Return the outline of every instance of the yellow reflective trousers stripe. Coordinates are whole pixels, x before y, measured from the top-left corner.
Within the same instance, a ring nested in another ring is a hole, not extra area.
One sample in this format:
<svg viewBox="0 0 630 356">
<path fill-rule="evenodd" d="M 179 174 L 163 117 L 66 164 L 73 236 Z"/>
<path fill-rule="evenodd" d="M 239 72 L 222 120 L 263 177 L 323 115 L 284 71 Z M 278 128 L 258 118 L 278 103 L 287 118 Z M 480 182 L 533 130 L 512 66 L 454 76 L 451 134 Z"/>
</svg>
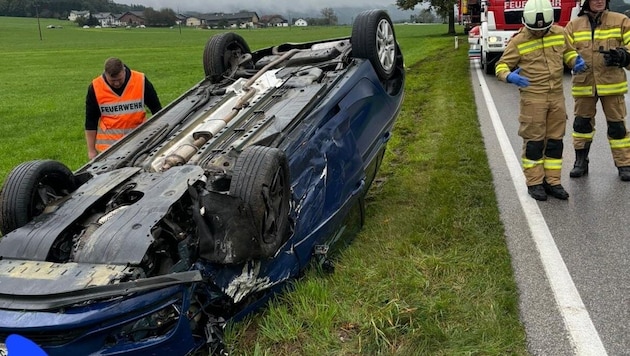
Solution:
<svg viewBox="0 0 630 356">
<path fill-rule="evenodd" d="M 526 158 L 522 158 L 522 162 L 523 168 L 533 168 L 538 165 L 540 165 L 544 163 L 542 159 L 540 160 L 531 160 Z"/>
<path fill-rule="evenodd" d="M 547 170 L 561 170 L 562 166 L 562 159 L 546 158 L 544 161 L 544 169 Z"/>
<path fill-rule="evenodd" d="M 627 138 L 619 139 L 610 139 L 609 142 L 611 149 L 615 149 L 628 148 L 630 147 L 630 138 L 626 137 Z"/>
</svg>

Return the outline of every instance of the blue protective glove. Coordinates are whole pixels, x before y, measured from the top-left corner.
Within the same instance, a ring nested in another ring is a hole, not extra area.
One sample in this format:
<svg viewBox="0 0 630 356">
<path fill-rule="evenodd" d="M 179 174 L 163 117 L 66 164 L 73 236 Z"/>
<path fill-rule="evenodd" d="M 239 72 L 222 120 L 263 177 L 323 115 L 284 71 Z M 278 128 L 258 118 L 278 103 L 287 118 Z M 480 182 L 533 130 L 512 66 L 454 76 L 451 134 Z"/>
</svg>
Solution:
<svg viewBox="0 0 630 356">
<path fill-rule="evenodd" d="M 576 59 L 575 63 L 573 67 L 573 71 L 574 73 L 578 73 L 584 71 L 586 68 L 587 67 L 585 62 L 582 57 L 578 55 Z"/>
<path fill-rule="evenodd" d="M 519 75 L 519 73 L 522 69 L 523 68 L 519 68 L 514 71 L 513 71 L 509 74 L 508 75 L 506 79 L 508 83 L 511 83 L 516 85 L 520 87 L 526 87 L 530 85 L 528 78 Z"/>
</svg>

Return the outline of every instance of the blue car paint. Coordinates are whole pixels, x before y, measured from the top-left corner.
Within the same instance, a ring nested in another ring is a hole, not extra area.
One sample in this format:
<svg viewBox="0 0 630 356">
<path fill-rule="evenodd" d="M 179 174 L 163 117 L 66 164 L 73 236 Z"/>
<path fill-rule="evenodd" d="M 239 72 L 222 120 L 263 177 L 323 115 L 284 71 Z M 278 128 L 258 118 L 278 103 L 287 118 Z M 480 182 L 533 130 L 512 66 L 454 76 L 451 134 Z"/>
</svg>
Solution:
<svg viewBox="0 0 630 356">
<path fill-rule="evenodd" d="M 258 307 L 283 287 L 285 282 L 297 276 L 308 265 L 317 246 L 324 245 L 344 229 L 344 222 L 348 214 L 364 195 L 368 186 L 366 172 L 380 157 L 388 140 L 403 97 L 401 89 L 392 95 L 386 92 L 368 61 L 358 61 L 359 65 L 353 67 L 320 104 L 303 120 L 304 124 L 288 134 L 279 147 L 286 152 L 289 162 L 292 195 L 290 216 L 294 223 L 292 234 L 273 259 L 247 262 L 239 265 L 220 265 L 197 262 L 191 267 L 200 271 L 206 283 L 214 285 L 216 289 L 230 294 L 238 304 L 249 293 L 256 292 L 257 287 L 233 285 L 238 276 L 247 275 L 258 282 L 262 296 L 233 315 L 234 320 L 238 320 Z M 192 336 L 187 314 L 191 305 L 192 290 L 201 286 L 184 284 L 142 293 L 122 296 L 118 299 L 64 309 L 63 312 L 0 310 L 0 336 L 15 333 L 30 337 L 37 343 L 42 335 L 73 334 L 77 337 L 62 344 L 53 346 L 44 342 L 40 343 L 49 355 L 107 355 L 130 354 L 183 355 L 205 345 L 204 335 Z M 120 343 L 110 347 L 106 346 L 107 337 L 129 322 L 151 314 L 170 304 L 176 304 L 182 312 L 176 326 L 165 335 L 138 342 Z"/>
</svg>

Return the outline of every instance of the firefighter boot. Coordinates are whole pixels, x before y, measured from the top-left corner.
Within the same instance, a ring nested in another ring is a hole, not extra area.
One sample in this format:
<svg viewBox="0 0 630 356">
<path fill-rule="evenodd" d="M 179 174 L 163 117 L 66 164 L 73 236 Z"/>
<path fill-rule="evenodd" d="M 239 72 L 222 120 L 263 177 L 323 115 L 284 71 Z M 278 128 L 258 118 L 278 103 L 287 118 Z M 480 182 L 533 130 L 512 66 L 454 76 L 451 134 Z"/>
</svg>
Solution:
<svg viewBox="0 0 630 356">
<path fill-rule="evenodd" d="M 575 163 L 573 168 L 570 172 L 570 177 L 574 178 L 583 176 L 588 174 L 588 167 L 589 161 L 588 156 L 590 148 L 590 142 L 585 145 L 585 148 L 581 149 L 575 149 L 576 157 Z"/>
<path fill-rule="evenodd" d="M 547 194 L 543 186 L 543 184 L 538 184 L 536 185 L 528 186 L 528 192 L 531 197 L 537 200 L 542 201 L 546 201 L 547 199 Z"/>
<path fill-rule="evenodd" d="M 569 195 L 566 191 L 561 184 L 555 185 L 551 185 L 545 181 L 543 181 L 543 185 L 545 192 L 549 195 L 561 200 L 565 200 L 568 199 Z"/>
<path fill-rule="evenodd" d="M 619 176 L 622 181 L 630 181 L 630 166 L 626 166 L 622 167 L 618 167 Z"/>
</svg>

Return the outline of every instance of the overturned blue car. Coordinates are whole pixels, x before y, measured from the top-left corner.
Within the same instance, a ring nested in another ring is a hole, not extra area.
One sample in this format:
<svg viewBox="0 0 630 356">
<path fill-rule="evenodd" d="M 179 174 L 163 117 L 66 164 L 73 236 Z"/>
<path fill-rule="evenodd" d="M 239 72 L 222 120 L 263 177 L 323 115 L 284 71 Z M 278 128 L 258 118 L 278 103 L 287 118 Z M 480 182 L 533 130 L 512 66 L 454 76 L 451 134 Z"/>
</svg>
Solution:
<svg viewBox="0 0 630 356">
<path fill-rule="evenodd" d="M 203 53 L 204 79 L 114 145 L 74 172 L 58 161 L 39 160 L 22 163 L 9 173 L 0 193 L 0 352 L 6 352 L 5 339 L 14 333 L 32 340 L 49 355 L 156 355 L 219 354 L 225 351 L 220 338 L 225 323 L 249 314 L 313 262 L 326 263 L 332 251 L 356 235 L 364 220 L 364 197 L 378 170 L 403 99 L 405 75 L 402 56 L 389 15 L 380 9 L 358 14 L 349 37 L 302 43 L 286 43 L 252 52 L 242 36 L 227 31 L 209 38 Z"/>
</svg>

